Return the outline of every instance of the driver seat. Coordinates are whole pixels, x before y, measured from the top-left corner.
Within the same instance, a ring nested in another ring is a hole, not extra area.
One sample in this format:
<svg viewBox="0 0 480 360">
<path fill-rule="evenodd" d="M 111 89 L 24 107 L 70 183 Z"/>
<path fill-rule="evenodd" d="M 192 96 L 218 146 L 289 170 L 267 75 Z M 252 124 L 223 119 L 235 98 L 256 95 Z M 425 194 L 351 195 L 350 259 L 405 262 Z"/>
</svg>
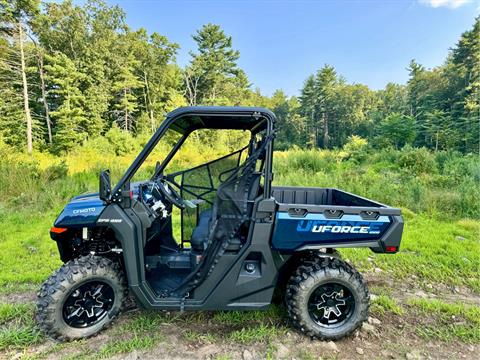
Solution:
<svg viewBox="0 0 480 360">
<path fill-rule="evenodd" d="M 209 231 L 211 218 L 212 218 L 212 208 L 205 210 L 199 214 L 198 225 L 193 231 L 191 237 L 190 242 L 192 249 L 198 252 L 203 252 L 206 247 L 206 243 L 208 240 Z"/>
</svg>

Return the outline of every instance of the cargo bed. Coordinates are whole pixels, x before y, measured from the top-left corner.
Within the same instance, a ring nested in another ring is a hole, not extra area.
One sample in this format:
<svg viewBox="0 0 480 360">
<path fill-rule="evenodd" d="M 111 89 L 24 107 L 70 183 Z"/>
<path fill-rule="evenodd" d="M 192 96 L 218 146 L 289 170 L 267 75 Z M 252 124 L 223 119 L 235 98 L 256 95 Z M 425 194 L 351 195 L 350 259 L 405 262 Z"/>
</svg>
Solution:
<svg viewBox="0 0 480 360">
<path fill-rule="evenodd" d="M 393 253 L 398 251 L 403 229 L 403 221 L 400 210 L 344 191 L 332 188 L 311 188 L 278 186 L 272 188 L 272 194 L 277 204 L 274 232 L 272 239 L 272 246 L 279 251 L 288 252 L 310 249 L 348 247 L 369 247 L 376 252 L 386 252 Z"/>
</svg>

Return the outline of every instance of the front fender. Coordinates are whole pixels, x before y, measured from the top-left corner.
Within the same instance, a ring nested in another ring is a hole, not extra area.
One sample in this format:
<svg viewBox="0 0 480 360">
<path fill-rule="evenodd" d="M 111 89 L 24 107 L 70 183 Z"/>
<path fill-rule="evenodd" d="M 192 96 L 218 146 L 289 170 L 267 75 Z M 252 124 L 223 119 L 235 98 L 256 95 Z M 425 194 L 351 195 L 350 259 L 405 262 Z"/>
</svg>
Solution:
<svg viewBox="0 0 480 360">
<path fill-rule="evenodd" d="M 123 210 L 118 204 L 110 204 L 105 209 L 97 220 L 97 226 L 108 226 L 114 231 L 116 240 L 120 242 L 123 253 L 123 259 L 125 272 L 130 286 L 137 286 L 144 281 L 144 261 L 139 244 L 141 243 L 140 239 L 142 235 L 142 230 L 140 222 L 134 213 L 129 209 Z"/>
</svg>

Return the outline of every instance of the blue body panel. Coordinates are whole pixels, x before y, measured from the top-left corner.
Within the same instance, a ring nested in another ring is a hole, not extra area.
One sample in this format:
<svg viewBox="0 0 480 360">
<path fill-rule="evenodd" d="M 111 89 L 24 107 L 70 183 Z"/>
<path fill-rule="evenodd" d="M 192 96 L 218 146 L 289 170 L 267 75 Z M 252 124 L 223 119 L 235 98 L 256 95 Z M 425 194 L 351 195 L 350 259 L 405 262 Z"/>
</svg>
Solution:
<svg viewBox="0 0 480 360">
<path fill-rule="evenodd" d="M 93 193 L 91 194 L 85 194 L 73 198 L 66 206 L 55 222 L 55 227 L 74 227 L 87 226 L 95 224 L 105 207 L 104 202 L 98 198 L 98 193 Z"/>
<path fill-rule="evenodd" d="M 292 251 L 305 246 L 328 244 L 341 244 L 342 242 L 378 240 L 383 236 L 392 222 L 388 216 L 381 216 L 377 219 L 368 220 L 364 220 L 358 215 L 344 215 L 339 219 L 328 219 L 322 214 L 310 213 L 303 217 L 294 217 L 285 212 L 277 212 L 274 230 L 272 238 L 272 247 L 277 250 Z"/>
</svg>

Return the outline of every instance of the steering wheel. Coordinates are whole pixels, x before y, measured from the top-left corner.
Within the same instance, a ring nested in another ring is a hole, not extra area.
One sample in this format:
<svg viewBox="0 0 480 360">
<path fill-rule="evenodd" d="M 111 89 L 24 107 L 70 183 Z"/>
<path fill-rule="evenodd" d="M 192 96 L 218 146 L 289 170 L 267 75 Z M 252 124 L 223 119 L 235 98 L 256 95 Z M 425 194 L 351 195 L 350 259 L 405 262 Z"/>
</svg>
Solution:
<svg viewBox="0 0 480 360">
<path fill-rule="evenodd" d="M 164 178 L 159 178 L 156 182 L 157 187 L 166 200 L 177 207 L 182 210 L 186 208 L 186 205 L 184 201 L 178 193 L 173 187 L 169 186 L 167 182 Z"/>
</svg>

